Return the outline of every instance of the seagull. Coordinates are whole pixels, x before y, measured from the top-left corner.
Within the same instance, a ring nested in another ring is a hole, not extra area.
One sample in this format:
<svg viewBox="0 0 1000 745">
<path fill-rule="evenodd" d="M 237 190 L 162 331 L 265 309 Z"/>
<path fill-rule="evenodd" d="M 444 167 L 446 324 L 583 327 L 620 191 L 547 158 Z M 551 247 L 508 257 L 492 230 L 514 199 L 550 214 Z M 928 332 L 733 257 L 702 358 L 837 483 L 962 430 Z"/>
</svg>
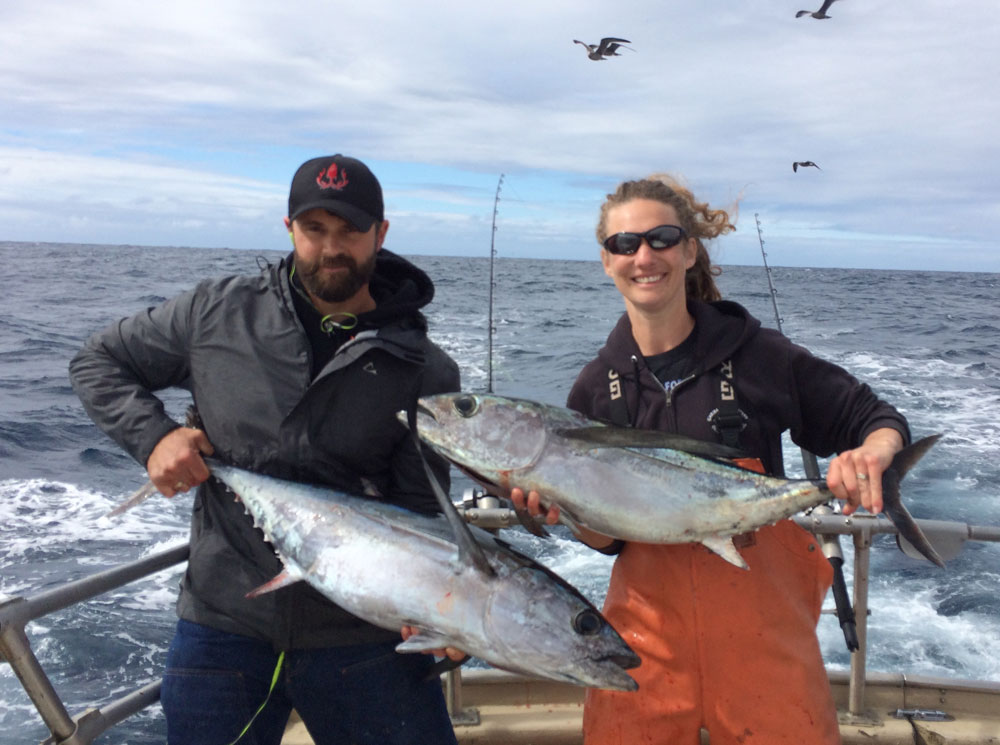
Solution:
<svg viewBox="0 0 1000 745">
<path fill-rule="evenodd" d="M 817 164 L 811 161 L 802 161 L 800 162 L 793 162 L 793 172 L 797 172 L 798 166 L 807 167 L 815 167 L 820 170 L 822 170 Z"/>
<path fill-rule="evenodd" d="M 602 61 L 605 57 L 616 56 L 621 56 L 617 51 L 622 45 L 632 43 L 628 40 L 614 37 L 603 37 L 598 45 L 591 45 L 579 40 L 574 40 L 574 42 L 583 46 L 587 49 L 589 59 L 597 61 Z"/>
<path fill-rule="evenodd" d="M 806 15 L 810 15 L 814 18 L 819 19 L 826 19 L 832 17 L 825 13 L 836 0 L 825 0 L 819 10 L 814 12 L 807 10 L 801 10 L 796 13 L 797 18 Z"/>
</svg>

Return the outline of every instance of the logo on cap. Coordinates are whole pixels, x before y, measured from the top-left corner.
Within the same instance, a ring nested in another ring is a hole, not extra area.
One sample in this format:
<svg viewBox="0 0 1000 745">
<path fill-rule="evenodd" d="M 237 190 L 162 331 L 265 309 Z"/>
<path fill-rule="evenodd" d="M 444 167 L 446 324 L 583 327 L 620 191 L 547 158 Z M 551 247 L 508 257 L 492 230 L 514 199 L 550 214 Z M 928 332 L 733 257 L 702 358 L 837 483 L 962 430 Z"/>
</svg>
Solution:
<svg viewBox="0 0 1000 745">
<path fill-rule="evenodd" d="M 322 189 L 332 189 L 340 191 L 347 186 L 348 180 L 346 170 L 340 171 L 338 177 L 338 167 L 336 163 L 332 163 L 326 168 L 321 170 L 316 179 L 317 185 Z"/>
</svg>

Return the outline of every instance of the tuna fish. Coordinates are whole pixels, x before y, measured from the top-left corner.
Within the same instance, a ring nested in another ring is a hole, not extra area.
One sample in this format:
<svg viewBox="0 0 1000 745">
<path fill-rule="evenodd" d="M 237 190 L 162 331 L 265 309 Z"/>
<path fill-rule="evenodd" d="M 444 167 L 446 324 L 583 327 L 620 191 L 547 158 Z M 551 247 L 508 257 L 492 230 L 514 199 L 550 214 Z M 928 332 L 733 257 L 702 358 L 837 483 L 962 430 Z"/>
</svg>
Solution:
<svg viewBox="0 0 1000 745">
<path fill-rule="evenodd" d="M 420 398 L 417 410 L 417 434 L 433 449 L 487 488 L 504 494 L 514 487 L 537 491 L 548 505 L 557 505 L 565 521 L 620 539 L 651 543 L 699 542 L 737 566 L 747 568 L 731 539 L 835 498 L 822 480 L 774 478 L 746 470 L 718 457 L 726 448 L 663 433 L 604 425 L 571 410 L 530 401 L 490 395 L 459 393 Z M 944 564 L 900 500 L 899 481 L 941 435 L 920 440 L 901 451 L 883 477 L 885 511 L 902 536 L 939 567 Z"/>
<path fill-rule="evenodd" d="M 327 489 L 275 479 L 206 459 L 213 474 L 237 494 L 285 565 L 283 573 L 251 595 L 269 591 L 302 579 L 349 612 L 377 626 L 396 631 L 406 624 L 422 630 L 396 647 L 399 652 L 419 652 L 448 646 L 458 648 L 499 668 L 578 685 L 620 690 L 636 690 L 637 684 L 624 670 L 639 665 L 639 659 L 593 605 L 567 583 L 531 559 L 516 552 L 490 533 L 462 524 L 460 538 L 447 518 L 421 515 L 388 504 Z"/>
</svg>

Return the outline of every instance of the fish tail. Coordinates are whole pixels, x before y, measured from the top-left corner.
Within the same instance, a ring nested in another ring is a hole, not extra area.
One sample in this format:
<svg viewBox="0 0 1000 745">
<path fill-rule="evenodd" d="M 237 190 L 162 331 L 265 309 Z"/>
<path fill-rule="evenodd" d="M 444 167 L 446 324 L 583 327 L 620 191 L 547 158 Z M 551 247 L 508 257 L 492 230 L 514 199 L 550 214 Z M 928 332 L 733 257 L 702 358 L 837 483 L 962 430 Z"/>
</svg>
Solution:
<svg viewBox="0 0 1000 745">
<path fill-rule="evenodd" d="M 889 468 L 896 470 L 900 481 L 903 479 L 908 472 L 943 435 L 939 433 L 921 439 L 904 448 L 896 454 Z"/>
<path fill-rule="evenodd" d="M 906 474 L 940 438 L 942 434 L 935 434 L 913 443 L 897 453 L 890 466 L 883 474 L 882 481 L 883 503 L 885 513 L 903 537 L 927 559 L 938 566 L 944 568 L 944 562 L 906 508 L 901 499 L 900 482 Z"/>
<path fill-rule="evenodd" d="M 119 515 L 139 504 L 140 504 L 159 491 L 151 481 L 147 481 L 144 485 L 134 492 L 129 498 L 107 513 L 104 517 L 114 517 Z"/>
</svg>

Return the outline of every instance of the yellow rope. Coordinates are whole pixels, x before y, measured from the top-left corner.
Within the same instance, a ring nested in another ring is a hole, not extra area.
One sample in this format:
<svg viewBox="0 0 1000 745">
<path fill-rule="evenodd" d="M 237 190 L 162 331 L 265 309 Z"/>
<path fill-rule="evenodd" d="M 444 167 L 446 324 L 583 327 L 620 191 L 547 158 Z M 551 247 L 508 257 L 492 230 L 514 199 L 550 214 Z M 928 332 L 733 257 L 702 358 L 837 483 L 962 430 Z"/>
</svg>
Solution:
<svg viewBox="0 0 1000 745">
<path fill-rule="evenodd" d="M 244 728 L 234 741 L 229 745 L 236 745 L 244 736 L 249 730 L 256 718 L 266 706 L 277 683 L 284 658 L 286 652 L 282 651 L 279 655 L 267 696 L 264 701 Z"/>
</svg>

